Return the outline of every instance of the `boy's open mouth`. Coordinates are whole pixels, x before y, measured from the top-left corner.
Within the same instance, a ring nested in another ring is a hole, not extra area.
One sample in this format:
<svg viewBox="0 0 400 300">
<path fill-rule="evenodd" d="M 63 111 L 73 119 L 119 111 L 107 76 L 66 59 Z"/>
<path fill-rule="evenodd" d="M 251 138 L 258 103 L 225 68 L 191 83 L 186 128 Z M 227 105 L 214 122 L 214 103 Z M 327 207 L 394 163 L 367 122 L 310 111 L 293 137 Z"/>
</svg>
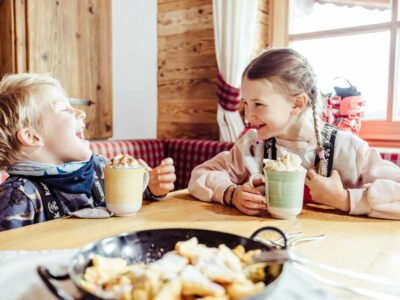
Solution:
<svg viewBox="0 0 400 300">
<path fill-rule="evenodd" d="M 81 130 L 76 133 L 76 136 L 80 139 L 85 139 L 84 136 L 84 129 Z"/>
</svg>

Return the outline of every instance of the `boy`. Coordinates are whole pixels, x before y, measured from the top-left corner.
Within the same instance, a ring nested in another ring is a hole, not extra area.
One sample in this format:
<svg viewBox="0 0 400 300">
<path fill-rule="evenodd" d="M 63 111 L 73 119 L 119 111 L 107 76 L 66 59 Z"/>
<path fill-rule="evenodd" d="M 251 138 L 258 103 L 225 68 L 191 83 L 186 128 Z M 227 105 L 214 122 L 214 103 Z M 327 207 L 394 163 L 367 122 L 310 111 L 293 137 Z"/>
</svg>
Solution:
<svg viewBox="0 0 400 300">
<path fill-rule="evenodd" d="M 84 123 L 85 113 L 71 106 L 64 90 L 58 81 L 46 74 L 17 74 L 4 76 L 0 83 L 0 169 L 6 169 L 10 176 L 0 187 L 0 231 L 23 226 L 65 216 L 72 212 L 85 208 L 105 205 L 101 182 L 103 177 L 102 166 L 106 163 L 106 158 L 92 155 L 88 142 L 84 137 Z M 143 197 L 150 199 L 160 199 L 174 188 L 175 172 L 172 159 L 167 157 L 154 169 L 148 168 L 150 181 Z"/>
</svg>

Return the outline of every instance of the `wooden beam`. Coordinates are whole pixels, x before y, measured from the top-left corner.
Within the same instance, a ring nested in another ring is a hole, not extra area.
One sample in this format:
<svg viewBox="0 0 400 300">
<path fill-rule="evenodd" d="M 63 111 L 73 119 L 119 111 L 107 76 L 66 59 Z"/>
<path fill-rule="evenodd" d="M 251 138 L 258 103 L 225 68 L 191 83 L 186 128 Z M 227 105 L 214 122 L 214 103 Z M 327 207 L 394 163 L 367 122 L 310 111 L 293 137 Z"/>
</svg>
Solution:
<svg viewBox="0 0 400 300">
<path fill-rule="evenodd" d="M 25 0 L 15 1 L 15 6 L 14 10 L 15 16 L 15 34 L 16 32 L 15 39 L 15 65 L 16 73 L 24 73 L 29 71 L 28 68 L 29 65 L 28 56 L 29 49 L 27 47 L 28 30 L 27 29 L 27 18 L 26 14 L 27 8 Z"/>
<path fill-rule="evenodd" d="M 13 41 L 15 40 L 14 15 L 14 0 L 5 0 L 0 3 L 0 78 L 8 73 L 15 73 L 15 63 L 14 65 L 15 57 L 15 49 Z"/>
<path fill-rule="evenodd" d="M 271 24 L 270 29 L 270 40 L 269 45 L 272 47 L 288 47 L 288 28 L 289 6 L 289 0 L 270 0 L 270 20 Z"/>
</svg>

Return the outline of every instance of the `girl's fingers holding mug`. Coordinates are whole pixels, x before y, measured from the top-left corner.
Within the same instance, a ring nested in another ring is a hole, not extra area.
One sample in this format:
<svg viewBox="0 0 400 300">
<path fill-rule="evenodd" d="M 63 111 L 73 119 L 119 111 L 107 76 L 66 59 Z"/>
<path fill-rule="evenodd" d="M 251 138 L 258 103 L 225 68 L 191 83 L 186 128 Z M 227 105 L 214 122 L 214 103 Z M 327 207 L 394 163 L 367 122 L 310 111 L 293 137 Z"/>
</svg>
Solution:
<svg viewBox="0 0 400 300">
<path fill-rule="evenodd" d="M 260 186 L 264 185 L 265 184 L 262 180 L 261 178 L 256 178 L 254 179 L 253 180 L 253 186 L 257 187 Z"/>
<path fill-rule="evenodd" d="M 237 208 L 237 209 L 243 213 L 247 215 L 259 215 L 263 210 L 258 209 L 254 209 L 248 208 L 242 205 L 242 203 L 241 203 L 235 207 Z"/>
<path fill-rule="evenodd" d="M 263 196 L 260 194 L 256 194 L 252 192 L 241 191 L 241 198 L 244 200 L 253 202 L 258 203 L 264 203 L 264 196 Z"/>
<path fill-rule="evenodd" d="M 258 210 L 267 208 L 263 202 L 257 202 L 246 200 L 242 202 L 242 206 L 248 209 Z"/>
<path fill-rule="evenodd" d="M 259 215 L 262 213 L 262 210 L 256 209 L 246 209 L 246 212 L 244 212 L 248 215 L 254 216 Z"/>
<path fill-rule="evenodd" d="M 256 188 L 251 186 L 250 183 L 246 182 L 248 183 L 243 184 L 241 188 L 242 191 L 247 192 L 252 194 L 261 195 L 261 192 Z"/>
</svg>

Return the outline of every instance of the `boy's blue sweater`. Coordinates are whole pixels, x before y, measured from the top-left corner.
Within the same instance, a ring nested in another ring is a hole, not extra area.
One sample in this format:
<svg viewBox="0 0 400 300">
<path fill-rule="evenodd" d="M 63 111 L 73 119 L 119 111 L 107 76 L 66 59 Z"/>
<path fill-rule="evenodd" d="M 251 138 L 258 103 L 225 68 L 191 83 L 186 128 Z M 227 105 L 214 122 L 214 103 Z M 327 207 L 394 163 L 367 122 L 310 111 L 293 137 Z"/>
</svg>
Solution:
<svg viewBox="0 0 400 300">
<path fill-rule="evenodd" d="M 43 222 L 48 220 L 46 216 L 40 194 L 34 184 L 29 180 L 23 177 L 13 175 L 7 178 L 0 186 L 0 231 L 16 228 L 36 223 Z M 67 214 L 85 208 L 92 208 L 96 206 L 93 197 L 88 198 L 87 194 L 77 194 L 67 193 L 54 188 L 53 191 L 54 195 L 60 200 L 63 210 Z M 104 156 L 94 156 L 94 163 L 101 170 L 107 160 Z M 158 200 L 164 197 L 154 197 L 147 188 L 144 193 L 144 198 L 149 199 Z M 102 172 L 101 180 L 104 184 L 104 175 Z M 106 206 L 104 202 L 98 205 Z"/>
</svg>

